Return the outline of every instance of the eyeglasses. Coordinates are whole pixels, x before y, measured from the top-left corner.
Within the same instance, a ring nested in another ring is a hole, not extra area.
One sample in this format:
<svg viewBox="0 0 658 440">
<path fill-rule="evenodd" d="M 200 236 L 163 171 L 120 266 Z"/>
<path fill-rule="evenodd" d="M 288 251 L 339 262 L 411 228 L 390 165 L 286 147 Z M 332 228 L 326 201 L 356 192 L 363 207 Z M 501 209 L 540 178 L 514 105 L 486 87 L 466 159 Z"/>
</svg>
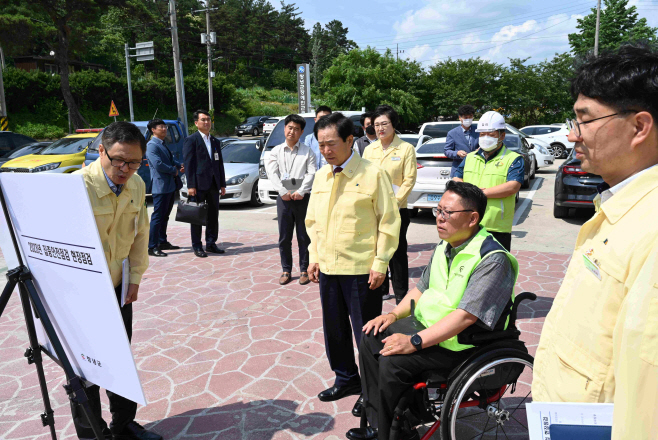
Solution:
<svg viewBox="0 0 658 440">
<path fill-rule="evenodd" d="M 383 123 L 378 123 L 374 124 L 374 127 L 377 128 L 385 128 L 389 126 L 391 124 L 386 122 L 385 122 Z"/>
<path fill-rule="evenodd" d="M 574 132 L 577 137 L 582 137 L 581 126 L 591 123 L 595 121 L 627 113 L 637 113 L 637 110 L 628 110 L 624 112 L 619 112 L 601 117 L 590 120 L 583 122 L 579 122 L 574 119 L 566 119 L 566 123 L 569 130 Z"/>
<path fill-rule="evenodd" d="M 108 153 L 106 149 L 105 153 L 110 160 L 113 167 L 122 168 L 127 164 L 130 170 L 137 170 L 139 169 L 141 165 L 141 161 L 137 162 L 128 162 L 118 159 L 113 159 Z"/>
<path fill-rule="evenodd" d="M 452 214 L 456 213 L 465 212 L 474 212 L 474 210 L 461 210 L 451 211 L 445 210 L 439 207 L 435 208 L 437 209 L 436 214 L 437 212 L 437 219 L 440 215 L 440 217 L 447 221 L 450 219 Z"/>
</svg>

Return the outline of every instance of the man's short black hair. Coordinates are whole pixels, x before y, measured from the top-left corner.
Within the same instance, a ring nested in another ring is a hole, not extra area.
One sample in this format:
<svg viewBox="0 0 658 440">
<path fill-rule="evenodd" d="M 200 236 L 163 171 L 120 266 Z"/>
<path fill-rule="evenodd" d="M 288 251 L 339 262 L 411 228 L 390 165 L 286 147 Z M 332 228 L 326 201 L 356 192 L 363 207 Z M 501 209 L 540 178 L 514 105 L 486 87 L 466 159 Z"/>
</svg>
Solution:
<svg viewBox="0 0 658 440">
<path fill-rule="evenodd" d="M 354 133 L 354 125 L 352 121 L 341 113 L 338 112 L 321 118 L 315 123 L 314 130 L 315 137 L 317 140 L 319 130 L 328 128 L 335 127 L 340 137 L 343 141 L 347 141 L 348 137 Z"/>
<path fill-rule="evenodd" d="M 450 180 L 446 185 L 445 192 L 451 191 L 459 196 L 464 209 L 471 209 L 475 211 L 479 214 L 479 219 L 478 224 L 482 221 L 487 207 L 487 198 L 483 191 L 478 187 L 472 184 L 464 182 L 458 182 Z"/>
<path fill-rule="evenodd" d="M 152 133 L 153 128 L 154 128 L 160 125 L 165 125 L 166 127 L 166 123 L 161 119 L 154 119 L 150 121 L 149 121 L 147 125 L 147 127 L 148 131 Z"/>
<path fill-rule="evenodd" d="M 146 151 L 146 142 L 145 138 L 137 126 L 132 123 L 124 121 L 119 121 L 112 123 L 105 128 L 102 133 L 102 144 L 107 152 L 109 151 L 115 143 L 119 142 L 123 144 L 139 144 L 143 156 Z"/>
<path fill-rule="evenodd" d="M 373 112 L 365 112 L 361 115 L 360 120 L 361 126 L 364 128 L 366 119 L 370 119 L 372 125 L 373 121 L 372 119 L 373 117 Z"/>
<path fill-rule="evenodd" d="M 316 116 L 320 113 L 327 113 L 331 114 L 333 113 L 330 107 L 329 107 L 325 105 L 321 105 L 315 110 L 315 114 Z"/>
<path fill-rule="evenodd" d="M 306 123 L 305 119 L 297 114 L 291 114 L 286 117 L 284 121 L 284 126 L 286 126 L 291 122 L 295 123 L 299 125 L 302 131 L 305 129 Z"/>
<path fill-rule="evenodd" d="M 648 111 L 654 119 L 654 126 L 658 121 L 658 53 L 647 45 L 638 43 L 623 45 L 616 51 L 602 54 L 597 57 L 591 57 L 577 70 L 576 75 L 571 84 L 571 93 L 574 100 L 581 94 L 589 98 L 595 99 L 621 113 L 632 111 Z"/>
<path fill-rule="evenodd" d="M 195 121 L 195 122 L 199 120 L 199 115 L 203 114 L 204 115 L 208 116 L 210 118 L 211 116 L 209 112 L 205 110 L 202 109 L 196 110 L 193 115 L 193 121 Z"/>
<path fill-rule="evenodd" d="M 398 114 L 391 106 L 387 105 L 381 105 L 376 108 L 373 117 L 373 121 L 381 116 L 386 116 L 390 121 L 394 129 L 397 129 L 399 125 L 399 118 Z"/>
<path fill-rule="evenodd" d="M 458 115 L 461 116 L 469 115 L 473 115 L 475 114 L 475 110 L 473 106 L 471 105 L 461 105 L 458 109 Z"/>
</svg>

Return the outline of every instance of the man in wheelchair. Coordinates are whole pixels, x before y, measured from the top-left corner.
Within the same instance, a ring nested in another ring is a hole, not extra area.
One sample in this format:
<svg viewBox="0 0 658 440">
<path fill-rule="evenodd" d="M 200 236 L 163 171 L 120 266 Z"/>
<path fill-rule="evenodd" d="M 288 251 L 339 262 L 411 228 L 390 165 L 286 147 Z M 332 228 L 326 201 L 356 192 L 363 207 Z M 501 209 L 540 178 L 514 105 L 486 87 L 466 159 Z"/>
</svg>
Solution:
<svg viewBox="0 0 658 440">
<path fill-rule="evenodd" d="M 513 299 L 513 290 L 518 274 L 518 262 L 480 224 L 487 205 L 487 198 L 479 188 L 469 183 L 449 181 L 439 205 L 436 219 L 438 235 L 442 240 L 437 246 L 417 285 L 392 312 L 373 319 L 364 326 L 359 355 L 363 394 L 353 412 L 356 416 L 364 410 L 370 426 L 351 429 L 346 436 L 353 440 L 373 439 L 388 440 L 398 401 L 417 381 L 422 374 L 430 371 L 448 374 L 478 350 L 457 340 L 460 333 L 502 330 L 506 328 Z"/>
</svg>

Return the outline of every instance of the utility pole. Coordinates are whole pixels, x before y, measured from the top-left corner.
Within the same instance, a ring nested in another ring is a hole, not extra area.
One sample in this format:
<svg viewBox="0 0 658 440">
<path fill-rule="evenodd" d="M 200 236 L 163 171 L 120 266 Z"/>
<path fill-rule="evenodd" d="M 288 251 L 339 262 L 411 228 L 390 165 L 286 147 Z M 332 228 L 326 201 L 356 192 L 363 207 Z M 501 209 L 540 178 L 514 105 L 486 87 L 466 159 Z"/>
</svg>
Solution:
<svg viewBox="0 0 658 440">
<path fill-rule="evenodd" d="M 5 98 L 2 67 L 0 65 L 0 131 L 8 131 L 8 121 L 7 117 L 8 117 Z"/>
<path fill-rule="evenodd" d="M 400 53 L 404 53 L 406 51 L 402 50 L 400 52 L 399 48 L 399 44 L 397 43 L 396 43 L 396 61 L 399 61 L 399 55 Z"/>
<path fill-rule="evenodd" d="M 127 42 L 125 45 L 126 69 L 127 78 L 128 94 L 129 99 L 130 117 L 130 122 L 134 122 L 133 100 L 132 95 L 131 75 L 130 58 L 129 45 Z M 115 119 L 116 121 L 116 116 Z"/>
<path fill-rule="evenodd" d="M 181 73 L 182 69 L 180 59 L 180 52 L 178 38 L 176 12 L 176 4 L 175 0 L 169 0 L 171 30 L 175 79 L 175 83 L 177 102 L 178 117 L 183 123 L 186 128 L 187 126 L 187 117 L 184 111 L 183 93 L 183 89 L 181 77 Z"/>
<path fill-rule="evenodd" d="M 209 4 L 209 0 L 206 0 L 206 7 L 207 8 L 193 11 L 192 12 L 205 12 L 206 16 L 206 33 L 201 35 L 201 43 L 206 45 L 207 51 L 208 77 L 209 111 L 213 114 L 212 110 L 214 109 L 213 88 L 212 78 L 214 77 L 214 73 L 212 69 L 212 45 L 216 43 L 216 33 L 210 31 L 210 11 L 218 9 L 219 8 L 210 8 Z M 214 115 L 213 120 L 214 122 Z"/>
<path fill-rule="evenodd" d="M 594 52 L 594 56 L 598 56 L 599 41 L 600 21 L 601 0 L 597 0 L 597 7 L 596 26 L 595 35 Z"/>
</svg>

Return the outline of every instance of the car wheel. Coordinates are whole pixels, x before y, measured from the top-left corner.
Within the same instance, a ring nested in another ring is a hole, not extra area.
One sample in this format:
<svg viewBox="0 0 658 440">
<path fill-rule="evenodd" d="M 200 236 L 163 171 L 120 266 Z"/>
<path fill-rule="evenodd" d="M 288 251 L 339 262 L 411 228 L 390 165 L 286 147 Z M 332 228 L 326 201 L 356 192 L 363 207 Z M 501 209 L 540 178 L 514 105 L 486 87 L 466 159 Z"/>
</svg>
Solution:
<svg viewBox="0 0 658 440">
<path fill-rule="evenodd" d="M 515 204 L 518 204 L 519 200 L 519 195 L 518 191 L 515 195 Z"/>
<path fill-rule="evenodd" d="M 536 175 L 537 165 L 536 159 L 534 157 L 530 165 L 530 174 L 529 179 L 534 179 Z"/>
<path fill-rule="evenodd" d="M 235 135 L 238 137 L 242 137 L 242 135 L 240 134 Z"/>
<path fill-rule="evenodd" d="M 567 207 L 558 206 L 557 204 L 554 204 L 554 208 L 553 213 L 555 218 L 567 218 L 569 214 L 569 208 Z"/>
<path fill-rule="evenodd" d="M 419 213 L 419 209 L 417 208 L 410 208 L 412 209 L 408 209 L 408 213 L 410 218 L 414 218 L 417 217 L 418 213 Z"/>
<path fill-rule="evenodd" d="M 527 178 L 524 174 L 524 180 L 522 184 L 521 188 L 526 189 L 530 187 L 530 177 L 528 174 Z"/>
<path fill-rule="evenodd" d="M 258 136 L 259 134 L 259 130 L 258 128 L 254 128 L 252 133 L 254 137 L 255 136 Z"/>
<path fill-rule="evenodd" d="M 252 206 L 256 206 L 258 207 L 263 205 L 264 204 L 261 199 L 260 196 L 258 189 L 258 184 L 259 180 L 257 179 L 253 184 L 251 196 L 250 203 Z"/>
<path fill-rule="evenodd" d="M 555 159 L 561 159 L 564 154 L 566 150 L 564 146 L 562 144 L 554 143 L 556 144 L 551 144 L 552 152 Z"/>
</svg>

